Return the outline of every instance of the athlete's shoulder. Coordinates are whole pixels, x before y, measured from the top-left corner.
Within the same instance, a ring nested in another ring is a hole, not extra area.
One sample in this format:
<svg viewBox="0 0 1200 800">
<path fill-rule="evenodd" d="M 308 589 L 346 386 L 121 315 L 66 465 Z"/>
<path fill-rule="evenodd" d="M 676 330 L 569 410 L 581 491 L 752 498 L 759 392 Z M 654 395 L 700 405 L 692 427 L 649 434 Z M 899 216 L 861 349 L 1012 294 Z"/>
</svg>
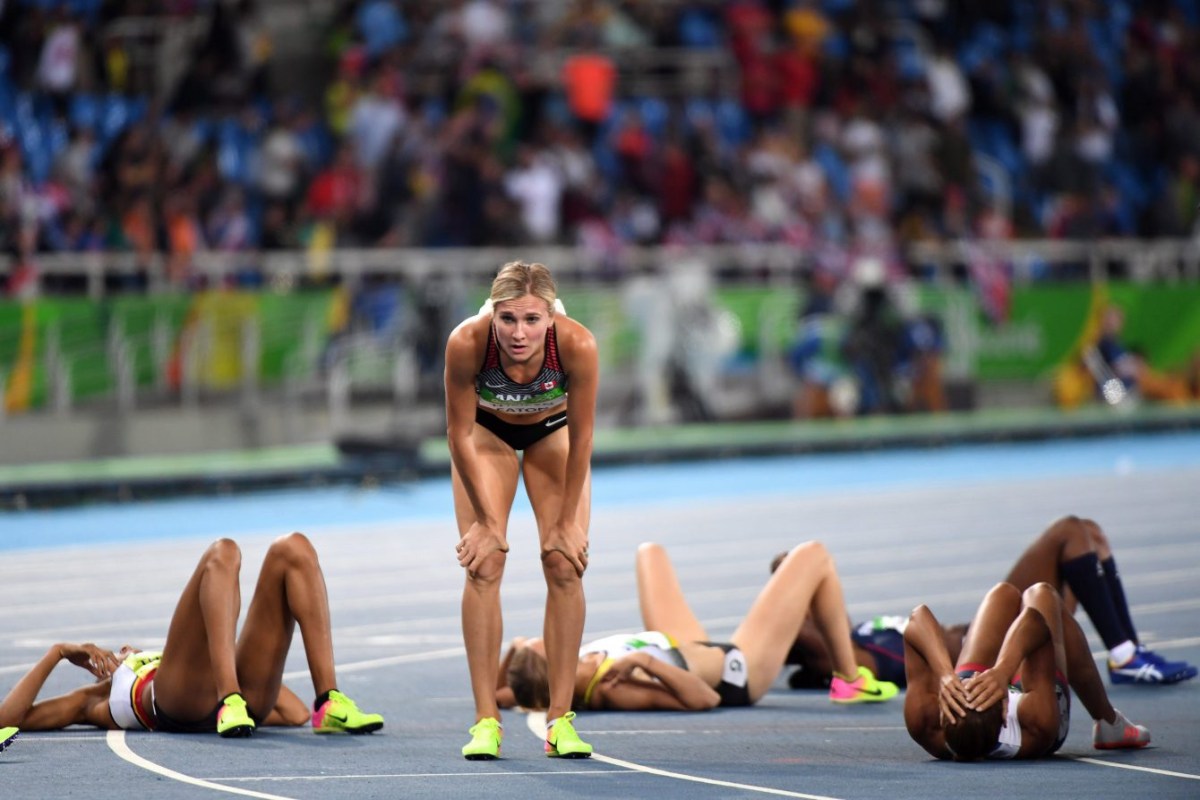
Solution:
<svg viewBox="0 0 1200 800">
<path fill-rule="evenodd" d="M 555 317 L 556 338 L 561 349 L 568 352 L 577 352 L 582 353 L 596 350 L 596 338 L 587 327 L 575 319 L 560 314 Z"/>
<path fill-rule="evenodd" d="M 477 350 L 482 348 L 486 342 L 492 315 L 480 313 L 467 318 L 458 324 L 449 334 L 447 347 L 453 349 Z"/>
</svg>

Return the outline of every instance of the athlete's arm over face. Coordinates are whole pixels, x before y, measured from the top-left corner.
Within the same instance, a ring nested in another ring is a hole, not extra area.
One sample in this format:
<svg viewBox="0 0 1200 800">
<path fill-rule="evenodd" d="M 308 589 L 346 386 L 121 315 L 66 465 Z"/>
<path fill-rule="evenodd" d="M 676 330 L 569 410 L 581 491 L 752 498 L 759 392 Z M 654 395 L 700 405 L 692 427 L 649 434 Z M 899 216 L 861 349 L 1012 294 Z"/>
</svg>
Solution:
<svg viewBox="0 0 1200 800">
<path fill-rule="evenodd" d="M 946 745 L 943 726 L 947 721 L 963 717 L 968 706 L 965 689 L 955 672 L 942 633 L 942 627 L 927 606 L 921 604 L 912 613 L 904 632 L 905 664 L 907 683 L 904 711 L 906 726 L 912 738 L 934 757 L 942 759 L 951 759 L 953 755 Z"/>
<path fill-rule="evenodd" d="M 579 520 L 580 506 L 590 475 L 599 375 L 598 353 L 594 335 L 580 323 L 561 314 L 556 316 L 556 330 L 560 356 L 570 381 L 567 421 L 569 449 L 563 480 L 563 491 L 559 518 L 553 522 L 543 545 L 544 553 L 557 550 L 567 557 L 581 576 L 588 563 L 586 520 Z"/>
<path fill-rule="evenodd" d="M 630 711 L 664 710 L 702 711 L 717 707 L 720 702 L 720 695 L 698 676 L 684 669 L 656 659 L 645 653 L 628 653 L 616 660 L 593 689 L 591 707 Z"/>
<path fill-rule="evenodd" d="M 474 520 L 463 536 L 459 553 L 460 564 L 473 574 L 490 554 L 497 551 L 506 552 L 508 548 L 505 533 L 500 527 L 500 511 L 490 505 L 489 495 L 483 488 L 483 471 L 473 438 L 477 400 L 475 382 L 490 322 L 490 315 L 479 315 L 464 321 L 450 335 L 446 349 L 445 383 L 448 444 L 453 464 L 474 512 Z"/>
<path fill-rule="evenodd" d="M 87 724 L 106 729 L 116 728 L 108 709 L 109 677 L 120 664 L 116 654 L 92 644 L 59 643 L 52 646 L 47 652 L 17 683 L 0 704 L 0 726 L 14 725 L 28 731 L 61 729 L 73 724 Z M 65 694 L 35 703 L 38 694 L 54 669 L 64 659 L 88 671 L 97 678 L 98 682 L 75 689 Z"/>
</svg>

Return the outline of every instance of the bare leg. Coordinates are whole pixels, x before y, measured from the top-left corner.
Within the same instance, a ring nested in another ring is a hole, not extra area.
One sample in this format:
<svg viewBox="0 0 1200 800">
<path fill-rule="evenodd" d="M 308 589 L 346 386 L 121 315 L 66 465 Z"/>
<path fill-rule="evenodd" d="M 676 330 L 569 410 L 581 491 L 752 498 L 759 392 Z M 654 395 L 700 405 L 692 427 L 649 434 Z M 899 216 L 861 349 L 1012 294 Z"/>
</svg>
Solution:
<svg viewBox="0 0 1200 800">
<path fill-rule="evenodd" d="M 836 671 L 849 679 L 857 674 L 842 587 L 831 556 L 821 542 L 811 541 L 797 546 L 786 557 L 758 595 L 746 616 L 733 635 L 732 640 L 745 653 L 749 671 L 749 690 L 752 698 L 757 699 L 769 689 L 783 665 L 787 654 L 806 618 L 810 614 L 831 653 Z"/>
<path fill-rule="evenodd" d="M 237 666 L 243 695 L 251 709 L 264 718 L 279 704 L 284 666 L 297 623 L 300 628 L 315 696 L 337 688 L 327 590 L 315 549 L 304 534 L 293 533 L 277 539 L 271 544 L 264 559 L 238 643 Z"/>
<path fill-rule="evenodd" d="M 205 718 L 223 697 L 240 690 L 237 671 L 235 640 L 237 619 L 240 612 L 239 574 L 242 556 L 238 546 L 232 539 L 219 539 L 210 545 L 203 555 L 182 593 L 170 622 L 162 661 L 155 678 L 155 702 L 165 713 L 180 721 L 193 721 Z"/>
<path fill-rule="evenodd" d="M 1070 681 L 1065 650 L 1063 629 L 1064 613 L 1058 592 L 1049 583 L 1039 583 L 1025 590 L 1022 597 L 1024 607 L 1022 615 L 1036 612 L 1044 623 L 1050 639 L 1028 653 L 1020 664 L 1018 675 L 1022 690 L 1021 710 L 1020 714 L 1023 726 L 1031 726 L 1037 731 L 1035 735 L 1045 747 L 1038 755 L 1050 752 L 1052 743 L 1065 732 L 1064 725 L 1068 720 L 1063 717 L 1065 710 L 1059 703 L 1059 692 L 1069 693 L 1068 687 L 1062 686 L 1057 672 Z"/>
<path fill-rule="evenodd" d="M 639 602 L 644 629 L 668 633 L 678 641 L 707 641 L 709 637 L 706 630 L 696 617 L 686 600 L 669 556 L 665 548 L 656 543 L 643 543 L 637 550 L 635 561 Z"/>
<path fill-rule="evenodd" d="M 542 550 L 542 565 L 547 588 L 543 633 L 547 656 L 550 697 L 547 719 L 554 720 L 571 710 L 576 672 L 586 613 L 586 604 L 582 579 L 568 559 L 561 552 Z M 557 520 L 562 506 L 561 488 L 568 454 L 568 435 L 564 432 L 551 435 L 525 451 L 523 473 L 527 492 L 536 517 L 541 540 Z M 590 474 L 577 513 L 576 521 L 586 533 L 590 520 Z"/>
<path fill-rule="evenodd" d="M 1064 642 L 1063 623 L 1063 611 L 1060 597 L 1051 584 L 1039 583 L 1025 590 L 1022 596 L 1024 606 L 1034 608 L 1041 613 L 1050 631 L 1053 645 L 1055 668 L 1069 679 L 1069 669 Z"/>
<path fill-rule="evenodd" d="M 474 574 L 467 574 L 461 604 L 462 628 L 476 711 L 476 721 L 489 717 L 499 719 L 500 715 L 495 696 L 503 628 L 500 598 L 500 587 L 506 561 L 505 553 L 493 553 Z M 477 426 L 473 436 L 479 456 L 484 463 L 483 475 L 489 476 L 489 483 L 481 488 L 491 495 L 492 507 L 505 509 L 505 517 L 500 522 L 502 528 L 507 530 L 508 514 L 516 489 L 519 471 L 517 455 L 488 431 Z M 463 537 L 475 520 L 474 511 L 456 470 L 452 469 L 452 484 L 459 535 Z"/>
<path fill-rule="evenodd" d="M 970 625 L 956 666 L 971 664 L 989 668 L 994 664 L 1007 631 L 1021 610 L 1021 593 L 1012 584 L 1000 583 L 991 589 L 981 603 Z"/>
<path fill-rule="evenodd" d="M 1110 723 L 1115 720 L 1115 711 L 1110 702 L 1099 672 L 1093 659 L 1084 633 L 1075 618 L 1064 609 L 1061 622 L 1065 655 L 1067 662 L 1067 674 L 1071 688 L 1094 720 L 1103 720 Z"/>
</svg>

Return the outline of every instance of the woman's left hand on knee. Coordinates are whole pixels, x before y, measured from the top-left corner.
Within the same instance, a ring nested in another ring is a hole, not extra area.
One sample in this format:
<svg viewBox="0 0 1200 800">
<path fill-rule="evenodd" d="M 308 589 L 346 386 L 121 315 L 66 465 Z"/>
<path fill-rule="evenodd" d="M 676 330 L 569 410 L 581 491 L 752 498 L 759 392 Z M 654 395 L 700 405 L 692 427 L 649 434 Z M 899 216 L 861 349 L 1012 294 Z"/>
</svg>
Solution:
<svg viewBox="0 0 1200 800">
<path fill-rule="evenodd" d="M 557 552 L 562 554 L 572 566 L 578 576 L 582 577 L 587 568 L 589 559 L 587 534 L 580 525 L 575 524 L 553 526 L 547 531 L 543 539 L 541 557 L 544 562 L 552 553 Z"/>
</svg>

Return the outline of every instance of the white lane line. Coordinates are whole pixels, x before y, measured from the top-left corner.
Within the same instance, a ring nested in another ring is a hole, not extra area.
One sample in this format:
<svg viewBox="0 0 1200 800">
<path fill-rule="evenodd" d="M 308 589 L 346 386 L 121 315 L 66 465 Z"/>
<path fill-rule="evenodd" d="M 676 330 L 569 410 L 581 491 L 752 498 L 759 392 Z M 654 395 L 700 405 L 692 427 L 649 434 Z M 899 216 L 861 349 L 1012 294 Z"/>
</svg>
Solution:
<svg viewBox="0 0 1200 800">
<path fill-rule="evenodd" d="M 629 770 L 673 779 L 772 795 L 799 798 L 806 800 L 839 800 L 835 798 L 789 791 L 760 786 L 706 778 L 699 776 L 663 770 L 594 753 L 590 759 Z M 540 739 L 544 738 L 545 724 L 545 712 L 526 712 L 526 725 L 533 734 Z"/>
<path fill-rule="evenodd" d="M 1077 757 L 1075 760 L 1095 765 L 1150 773 L 1160 775 L 1195 780 L 1200 780 L 1200 775 L 1191 774 L 1153 768 L 1128 764 L 1111 762 L 1087 757 Z"/>
<path fill-rule="evenodd" d="M 171 780 L 203 788 L 244 796 L 258 798 L 262 800 L 295 800 L 292 798 L 259 792 L 215 783 L 183 774 L 152 762 L 134 753 L 127 745 L 125 739 L 125 730 L 111 730 L 107 732 L 106 738 L 109 749 L 122 759 L 138 767 Z"/>
<path fill-rule="evenodd" d="M 211 780 L 235 782 L 266 782 L 277 781 L 284 782 L 373 779 L 388 778 L 468 777 L 481 778 L 498 778 L 529 775 L 542 776 L 590 774 L 612 775 L 619 771 L 609 769 L 595 770 L 568 770 L 543 770 L 492 772 L 456 772 L 434 773 L 430 772 L 414 773 L 359 774 L 349 775 L 287 776 L 212 777 Z"/>
<path fill-rule="evenodd" d="M 435 660 L 464 655 L 466 649 L 462 646 L 456 647 L 354 662 L 339 663 L 335 665 L 337 673 L 348 673 L 369 670 L 387 666 Z M 309 675 L 307 668 L 284 673 L 283 680 L 295 680 Z"/>
</svg>

